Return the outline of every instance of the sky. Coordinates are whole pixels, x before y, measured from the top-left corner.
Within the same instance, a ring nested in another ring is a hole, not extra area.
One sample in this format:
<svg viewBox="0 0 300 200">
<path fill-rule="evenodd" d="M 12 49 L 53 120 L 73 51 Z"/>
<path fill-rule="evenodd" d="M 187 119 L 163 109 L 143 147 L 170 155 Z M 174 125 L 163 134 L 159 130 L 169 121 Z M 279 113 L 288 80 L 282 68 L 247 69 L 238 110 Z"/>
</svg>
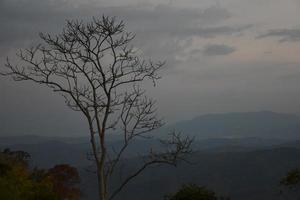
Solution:
<svg viewBox="0 0 300 200">
<path fill-rule="evenodd" d="M 148 95 L 156 99 L 159 114 L 169 123 L 185 119 L 190 119 L 198 115 L 209 113 L 240 112 L 268 110 L 287 113 L 300 113 L 300 0 L 160 0 L 17 0 L 0 0 L 0 68 L 4 65 L 6 57 L 17 62 L 15 55 L 16 51 L 41 42 L 38 36 L 39 32 L 55 34 L 60 32 L 68 19 L 81 19 L 85 21 L 102 15 L 115 16 L 126 23 L 126 30 L 137 34 L 133 44 L 141 51 L 143 56 L 156 60 L 166 61 L 166 66 L 160 71 L 162 78 L 156 87 L 147 88 Z M 25 82 L 14 82 L 8 78 L 0 77 L 0 135 L 15 134 L 64 134 L 66 129 L 70 135 L 79 135 L 86 131 L 85 126 L 80 114 L 69 110 L 64 104 L 64 100 L 58 95 L 44 87 Z"/>
</svg>

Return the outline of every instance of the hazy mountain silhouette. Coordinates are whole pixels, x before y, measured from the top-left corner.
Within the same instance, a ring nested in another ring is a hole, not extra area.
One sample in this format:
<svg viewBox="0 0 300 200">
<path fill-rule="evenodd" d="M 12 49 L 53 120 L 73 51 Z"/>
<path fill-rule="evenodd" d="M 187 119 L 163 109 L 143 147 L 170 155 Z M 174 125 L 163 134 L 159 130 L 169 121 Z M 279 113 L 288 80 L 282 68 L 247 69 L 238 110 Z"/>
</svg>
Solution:
<svg viewBox="0 0 300 200">
<path fill-rule="evenodd" d="M 184 132 L 186 134 L 192 135 L 202 139 L 205 138 L 229 138 L 252 137 L 268 138 L 295 139 L 300 139 L 300 116 L 292 114 L 284 114 L 267 111 L 262 111 L 260 112 L 236 113 L 213 114 L 209 114 L 196 117 L 191 120 L 181 121 L 177 123 L 169 125 L 162 130 L 162 132 L 167 132 L 171 130 L 176 130 Z"/>
<path fill-rule="evenodd" d="M 230 196 L 232 200 L 252 200 L 279 199 L 278 190 L 278 184 L 281 177 L 289 170 L 300 166 L 300 140 L 296 140 L 300 132 L 300 116 L 267 112 L 256 112 L 254 113 L 237 113 L 204 115 L 189 121 L 183 121 L 166 127 L 163 132 L 173 129 L 178 129 L 186 133 L 198 136 L 193 147 L 196 152 L 190 158 L 193 164 L 182 163 L 178 168 L 169 167 L 151 168 L 129 185 L 117 199 L 124 200 L 143 200 L 163 199 L 164 194 L 172 193 L 183 183 L 193 183 L 205 185 L 221 194 Z M 62 137 L 18 136 L 0 138 L 0 148 L 10 148 L 14 150 L 23 150 L 29 152 L 32 156 L 31 165 L 46 168 L 52 167 L 56 164 L 67 163 L 77 167 L 81 173 L 82 181 L 81 187 L 84 193 L 83 199 L 93 200 L 97 194 L 96 175 L 88 171 L 93 170 L 93 162 L 87 160 L 87 154 L 90 150 L 89 137 L 72 138 Z M 160 148 L 158 140 L 150 141 L 141 139 L 135 141 L 126 153 L 126 164 L 125 173 L 139 165 L 140 159 L 138 155 L 145 153 L 152 147 Z M 119 149 L 122 143 L 117 136 L 110 137 L 109 145 Z M 115 177 L 113 184 L 118 183 L 120 177 Z"/>
<path fill-rule="evenodd" d="M 208 186 L 221 194 L 231 196 L 233 200 L 249 200 L 278 199 L 278 183 L 280 178 L 290 169 L 296 168 L 300 166 L 300 141 L 293 141 L 253 138 L 240 138 L 238 139 L 209 139 L 196 141 L 194 145 L 195 152 L 190 159 L 192 164 L 181 163 L 178 168 L 169 167 L 157 168 L 151 168 L 129 185 L 117 199 L 124 200 L 134 200 L 143 199 L 147 200 L 162 199 L 165 194 L 172 193 L 183 183 L 195 183 Z M 29 152 L 32 156 L 31 166 L 38 166 L 46 168 L 61 163 L 68 163 L 78 168 L 81 174 L 82 180 L 82 188 L 84 192 L 84 199 L 94 200 L 97 194 L 95 174 L 88 171 L 93 169 L 93 164 L 86 159 L 86 154 L 89 150 L 88 139 L 84 142 L 83 138 L 79 139 L 71 139 L 78 142 L 67 143 L 65 141 L 41 139 L 44 142 L 32 144 L 23 144 L 19 140 L 19 144 L 7 145 L 2 145 L 2 148 L 7 147 L 17 150 L 21 149 Z M 127 154 L 125 173 L 139 165 L 140 160 L 136 153 L 146 152 L 154 143 L 149 143 L 144 140 L 137 140 L 135 146 L 131 148 Z M 116 141 L 110 144 L 118 147 L 120 141 Z M 114 184 L 118 182 L 119 177 L 115 177 Z"/>
</svg>

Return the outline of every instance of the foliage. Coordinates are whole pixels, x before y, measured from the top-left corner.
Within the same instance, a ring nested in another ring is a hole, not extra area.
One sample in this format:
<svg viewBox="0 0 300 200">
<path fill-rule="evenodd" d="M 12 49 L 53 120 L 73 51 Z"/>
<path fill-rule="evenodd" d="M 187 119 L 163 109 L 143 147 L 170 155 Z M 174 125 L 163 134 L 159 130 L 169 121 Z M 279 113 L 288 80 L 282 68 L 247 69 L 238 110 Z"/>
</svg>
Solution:
<svg viewBox="0 0 300 200">
<path fill-rule="evenodd" d="M 298 169 L 292 169 L 294 170 L 290 170 L 285 177 L 282 178 L 280 182 L 280 185 L 290 187 L 290 188 L 299 186 L 300 184 L 300 170 Z"/>
<path fill-rule="evenodd" d="M 60 165 L 48 170 L 49 171 L 35 168 L 32 170 L 29 169 L 28 164 L 29 154 L 25 152 L 21 151 L 11 151 L 7 149 L 0 153 L 0 199 L 27 200 L 62 200 L 64 199 L 75 200 L 79 199 L 80 194 L 79 189 L 75 187 L 75 184 L 79 182 L 79 177 L 76 169 L 67 165 Z M 64 178 L 62 179 L 56 174 L 64 174 Z M 74 192 L 71 196 L 70 192 Z"/>
<path fill-rule="evenodd" d="M 53 188 L 56 193 L 58 193 L 61 199 L 72 199 L 74 200 L 79 199 L 80 194 L 80 190 L 76 187 L 80 180 L 77 169 L 66 164 L 61 164 L 63 165 L 57 165 L 53 168 L 49 169 L 47 175 L 49 179 L 53 184 Z"/>
<path fill-rule="evenodd" d="M 180 190 L 173 195 L 172 195 L 166 198 L 169 200 L 219 200 L 229 200 L 229 198 L 220 197 L 220 198 L 217 197 L 215 192 L 206 188 L 207 187 L 202 186 L 198 186 L 194 184 L 189 184 L 187 185 L 183 185 Z"/>
<path fill-rule="evenodd" d="M 284 197 L 286 199 L 300 199 L 300 177 L 300 170 L 298 169 L 293 169 L 289 171 L 288 171 L 286 175 L 280 180 L 280 184 L 281 188 L 280 191 L 280 195 Z"/>
</svg>

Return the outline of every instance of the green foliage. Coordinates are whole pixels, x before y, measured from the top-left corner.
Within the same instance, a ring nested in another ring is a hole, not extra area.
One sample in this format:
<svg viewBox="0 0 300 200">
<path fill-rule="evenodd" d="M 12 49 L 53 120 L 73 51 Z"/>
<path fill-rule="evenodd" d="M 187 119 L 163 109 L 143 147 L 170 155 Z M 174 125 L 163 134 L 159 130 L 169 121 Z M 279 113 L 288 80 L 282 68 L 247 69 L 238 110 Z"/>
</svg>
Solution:
<svg viewBox="0 0 300 200">
<path fill-rule="evenodd" d="M 169 200 L 219 200 L 217 199 L 223 200 L 227 199 L 228 200 L 230 198 L 225 198 L 221 197 L 219 198 L 217 197 L 215 192 L 206 188 L 207 187 L 202 186 L 198 186 L 194 184 L 191 184 L 187 185 L 183 185 L 181 189 L 176 193 L 173 195 L 169 197 L 166 198 Z"/>
<path fill-rule="evenodd" d="M 288 172 L 286 176 L 281 179 L 280 183 L 282 186 L 286 186 L 291 188 L 292 187 L 296 187 L 300 185 L 300 170 L 298 169 L 293 169 Z"/>
<path fill-rule="evenodd" d="M 288 173 L 281 179 L 280 184 L 281 188 L 280 189 L 280 195 L 285 199 L 300 199 L 300 170 L 298 169 L 295 169 L 288 171 Z"/>
<path fill-rule="evenodd" d="M 74 184 L 79 182 L 79 177 L 78 173 L 76 169 L 67 165 L 56 166 L 49 170 L 45 170 L 37 169 L 29 170 L 27 163 L 30 155 L 25 152 L 19 151 L 15 151 L 5 150 L 2 152 L 0 152 L 0 199 L 15 200 L 61 200 L 66 199 L 71 200 L 75 200 L 79 199 L 80 193 L 79 189 Z"/>
</svg>

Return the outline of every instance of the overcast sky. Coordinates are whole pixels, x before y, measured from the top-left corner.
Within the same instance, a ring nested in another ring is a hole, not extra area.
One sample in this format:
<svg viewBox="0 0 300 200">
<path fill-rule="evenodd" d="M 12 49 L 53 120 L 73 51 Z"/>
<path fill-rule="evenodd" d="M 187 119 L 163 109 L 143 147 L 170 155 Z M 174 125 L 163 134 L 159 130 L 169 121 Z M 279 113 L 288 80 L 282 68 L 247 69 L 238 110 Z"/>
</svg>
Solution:
<svg viewBox="0 0 300 200">
<path fill-rule="evenodd" d="M 268 110 L 279 112 L 300 113 L 300 0 L 166 0 L 16 0 L 0 0 L 0 65 L 3 66 L 4 60 L 8 56 L 13 59 L 17 49 L 27 47 L 38 42 L 38 32 L 59 33 L 67 19 L 79 19 L 90 20 L 92 16 L 113 15 L 126 22 L 127 30 L 136 33 L 134 44 L 142 51 L 144 56 L 157 60 L 164 60 L 168 63 L 161 72 L 162 77 L 157 87 L 148 90 L 148 94 L 157 99 L 160 114 L 169 122 L 192 118 L 200 114 L 222 112 L 238 112 Z M 30 134 L 40 132 L 60 134 L 64 129 L 68 129 L 70 133 L 76 135 L 81 134 L 84 130 L 79 115 L 65 108 L 63 99 L 46 88 L 27 83 L 15 83 L 9 79 L 0 77 L 0 135 L 11 134 Z"/>
</svg>

